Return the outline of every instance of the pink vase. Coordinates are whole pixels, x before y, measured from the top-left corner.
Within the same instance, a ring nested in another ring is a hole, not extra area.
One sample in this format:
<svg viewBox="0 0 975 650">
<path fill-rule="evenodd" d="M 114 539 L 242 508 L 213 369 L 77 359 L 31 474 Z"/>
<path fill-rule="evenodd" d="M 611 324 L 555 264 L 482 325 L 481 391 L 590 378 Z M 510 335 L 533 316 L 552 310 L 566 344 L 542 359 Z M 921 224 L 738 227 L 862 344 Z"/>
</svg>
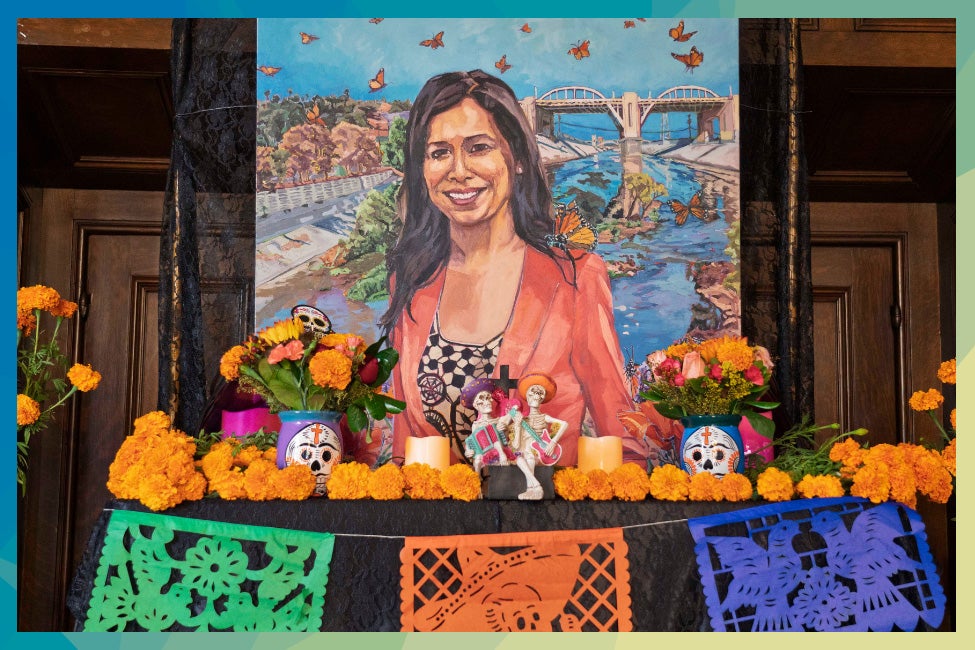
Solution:
<svg viewBox="0 0 975 650">
<path fill-rule="evenodd" d="M 267 407 L 256 407 L 249 409 L 235 411 L 223 410 L 221 417 L 221 429 L 223 438 L 234 437 L 243 437 L 255 433 L 263 427 L 265 431 L 279 431 L 281 425 L 280 418 L 276 415 L 271 415 Z"/>
<path fill-rule="evenodd" d="M 766 462 L 771 462 L 774 457 L 774 453 L 771 441 L 760 434 L 753 428 L 747 418 L 742 417 L 739 426 L 739 430 L 745 450 L 745 455 L 756 453 L 760 457 Z M 771 412 L 764 412 L 760 415 L 771 419 Z"/>
</svg>

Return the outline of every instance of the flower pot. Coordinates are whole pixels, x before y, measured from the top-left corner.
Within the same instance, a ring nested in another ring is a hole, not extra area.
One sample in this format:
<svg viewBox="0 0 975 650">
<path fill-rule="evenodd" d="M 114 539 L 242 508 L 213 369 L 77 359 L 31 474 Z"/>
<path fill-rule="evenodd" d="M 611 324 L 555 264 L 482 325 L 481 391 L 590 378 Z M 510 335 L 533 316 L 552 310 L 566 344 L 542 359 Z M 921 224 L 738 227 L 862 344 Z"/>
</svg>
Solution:
<svg viewBox="0 0 975 650">
<path fill-rule="evenodd" d="M 709 472 L 720 478 L 728 473 L 740 473 L 744 471 L 744 447 L 739 430 L 741 415 L 691 415 L 679 419 L 684 427 L 680 448 L 680 466 L 691 475 L 704 471 Z"/>
<path fill-rule="evenodd" d="M 326 492 L 326 482 L 333 468 L 342 459 L 343 447 L 339 422 L 342 414 L 334 411 L 310 411 L 296 410 L 279 412 L 281 427 L 279 433 L 277 447 L 277 464 L 280 469 L 293 464 L 304 464 L 309 466 L 316 479 L 315 496 L 323 496 Z"/>
<path fill-rule="evenodd" d="M 743 417 L 739 425 L 739 430 L 743 443 L 747 466 L 747 456 L 751 454 L 756 454 L 763 459 L 764 462 L 769 463 L 774 459 L 774 451 L 770 440 L 757 432 L 751 425 L 747 418 Z M 762 415 L 771 419 L 771 412 L 763 412 Z"/>
<path fill-rule="evenodd" d="M 270 414 L 268 407 L 256 407 L 243 410 L 222 410 L 221 415 L 221 424 L 222 438 L 243 437 L 253 434 L 263 428 L 267 431 L 279 431 L 280 423 L 279 416 Z"/>
</svg>

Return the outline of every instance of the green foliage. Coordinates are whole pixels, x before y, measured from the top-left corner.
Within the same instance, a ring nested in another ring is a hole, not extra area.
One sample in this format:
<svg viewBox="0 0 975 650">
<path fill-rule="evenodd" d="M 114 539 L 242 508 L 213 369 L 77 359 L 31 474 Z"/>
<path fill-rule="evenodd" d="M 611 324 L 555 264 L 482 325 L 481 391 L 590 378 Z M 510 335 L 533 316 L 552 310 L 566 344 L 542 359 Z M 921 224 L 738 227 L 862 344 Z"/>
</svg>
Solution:
<svg viewBox="0 0 975 650">
<path fill-rule="evenodd" d="M 388 137 L 383 146 L 383 164 L 392 167 L 400 172 L 404 172 L 405 160 L 405 152 L 407 144 L 406 133 L 406 128 L 407 122 L 401 117 L 396 117 L 390 125 Z"/>
<path fill-rule="evenodd" d="M 402 225 L 397 212 L 397 199 L 400 183 L 393 183 L 381 191 L 371 189 L 356 209 L 356 221 L 348 240 L 348 259 L 352 260 L 369 253 L 378 252 L 383 253 L 396 242 Z"/>
<path fill-rule="evenodd" d="M 388 298 L 388 291 L 386 285 L 387 270 L 384 262 L 373 268 L 361 278 L 347 291 L 347 298 L 361 302 L 371 302 L 386 299 Z"/>
<path fill-rule="evenodd" d="M 814 476 L 825 475 L 839 476 L 842 463 L 829 459 L 829 452 L 834 444 L 849 436 L 861 436 L 866 434 L 867 430 L 862 428 L 847 432 L 839 433 L 827 439 L 821 444 L 816 444 L 815 439 L 817 432 L 830 429 L 839 430 L 839 424 L 821 425 L 813 425 L 807 416 L 792 428 L 782 434 L 773 442 L 759 449 L 749 457 L 747 473 L 754 482 L 758 475 L 768 467 L 774 467 L 789 474 L 794 482 L 798 482 L 807 474 Z M 775 450 L 775 458 L 767 463 L 756 453 L 770 446 Z"/>
<path fill-rule="evenodd" d="M 646 211 L 655 198 L 667 194 L 666 187 L 653 179 L 650 175 L 643 173 L 632 173 L 624 175 L 624 184 L 630 195 L 630 203 L 625 208 L 624 214 L 627 218 L 631 217 L 638 208 L 641 220 Z"/>
<path fill-rule="evenodd" d="M 255 432 L 246 436 L 227 438 L 232 442 L 236 443 L 232 451 L 233 456 L 237 456 L 242 448 L 250 446 L 255 446 L 262 451 L 275 448 L 277 444 L 278 434 L 272 431 L 266 431 L 262 428 Z M 195 458 L 200 459 L 208 453 L 213 446 L 223 440 L 223 431 L 207 432 L 202 429 L 195 438 L 196 447 Z"/>
</svg>

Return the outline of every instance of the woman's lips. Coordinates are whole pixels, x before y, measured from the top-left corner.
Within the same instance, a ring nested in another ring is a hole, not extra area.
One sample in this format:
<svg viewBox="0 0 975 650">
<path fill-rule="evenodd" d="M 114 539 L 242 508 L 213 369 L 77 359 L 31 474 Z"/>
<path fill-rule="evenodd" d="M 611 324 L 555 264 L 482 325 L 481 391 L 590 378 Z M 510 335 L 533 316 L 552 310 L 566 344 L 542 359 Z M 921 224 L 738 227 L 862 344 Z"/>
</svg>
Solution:
<svg viewBox="0 0 975 650">
<path fill-rule="evenodd" d="M 463 206 L 468 205 L 474 202 L 483 190 L 483 188 L 475 188 L 462 191 L 457 190 L 443 192 L 453 204 L 457 206 Z"/>
</svg>

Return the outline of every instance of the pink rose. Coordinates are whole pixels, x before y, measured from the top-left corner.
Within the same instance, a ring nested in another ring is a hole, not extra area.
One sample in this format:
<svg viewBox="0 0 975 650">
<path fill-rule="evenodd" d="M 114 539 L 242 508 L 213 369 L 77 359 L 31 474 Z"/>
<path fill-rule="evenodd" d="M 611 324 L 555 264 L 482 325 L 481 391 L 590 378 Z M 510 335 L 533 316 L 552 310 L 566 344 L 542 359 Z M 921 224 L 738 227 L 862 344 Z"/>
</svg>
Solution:
<svg viewBox="0 0 975 650">
<path fill-rule="evenodd" d="M 705 365 L 698 351 L 692 351 L 685 354 L 681 374 L 687 379 L 693 379 L 703 376 L 705 372 Z"/>
<path fill-rule="evenodd" d="M 273 365 L 278 363 L 285 358 L 293 361 L 297 361 L 301 359 L 304 351 L 303 343 L 299 340 L 292 340 L 285 344 L 280 344 L 273 348 L 268 355 L 268 363 Z"/>
<path fill-rule="evenodd" d="M 672 358 L 667 358 L 659 364 L 654 371 L 656 375 L 663 377 L 677 372 L 680 370 L 680 363 L 676 360 Z"/>
<path fill-rule="evenodd" d="M 658 350 L 647 356 L 647 364 L 653 373 L 659 365 L 664 362 L 667 358 L 665 350 Z"/>
<path fill-rule="evenodd" d="M 770 354 L 767 349 L 761 346 L 755 346 L 754 355 L 754 361 L 761 361 L 767 371 L 772 371 L 773 365 Z"/>
<path fill-rule="evenodd" d="M 764 377 L 760 369 L 757 366 L 753 365 L 744 371 L 744 378 L 757 386 L 761 386 L 764 385 Z"/>
<path fill-rule="evenodd" d="M 681 387 L 686 383 L 686 378 L 681 374 L 679 373 L 674 376 L 672 382 L 674 386 Z"/>
<path fill-rule="evenodd" d="M 710 378 L 716 381 L 721 381 L 723 374 L 723 367 L 719 364 L 713 364 L 710 369 L 709 374 L 708 372 Z"/>
</svg>

